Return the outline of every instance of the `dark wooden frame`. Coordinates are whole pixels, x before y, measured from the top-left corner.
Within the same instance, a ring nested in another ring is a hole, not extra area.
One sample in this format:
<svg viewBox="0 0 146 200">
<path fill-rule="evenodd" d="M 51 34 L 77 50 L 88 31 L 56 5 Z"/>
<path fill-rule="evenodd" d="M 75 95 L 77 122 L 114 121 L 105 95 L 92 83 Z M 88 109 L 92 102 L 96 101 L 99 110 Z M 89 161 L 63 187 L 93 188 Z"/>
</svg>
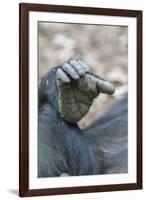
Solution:
<svg viewBox="0 0 146 200">
<path fill-rule="evenodd" d="M 116 9 L 96 8 L 82 7 L 64 6 L 50 5 L 40 4 L 35 4 L 21 3 L 19 6 L 19 35 L 19 52 L 20 50 L 19 64 L 20 68 L 19 73 L 19 98 L 20 102 L 19 107 L 20 119 L 19 126 L 20 130 L 19 141 L 19 194 L 21 197 L 43 195 L 53 195 L 62 194 L 81 193 L 100 192 L 122 190 L 127 190 L 142 189 L 142 11 L 136 10 L 126 10 Z M 29 59 L 28 44 L 29 46 L 28 23 L 29 15 L 28 17 L 29 10 L 30 11 L 53 12 L 68 13 L 93 14 L 98 15 L 115 16 L 136 17 L 137 21 L 137 183 L 121 184 L 111 185 L 89 186 L 71 187 L 47 189 L 29 189 L 29 168 L 28 170 L 29 162 L 29 150 L 28 146 L 29 142 L 29 134 L 28 130 L 29 124 L 29 90 L 28 92 L 29 84 L 29 68 L 28 63 Z"/>
</svg>

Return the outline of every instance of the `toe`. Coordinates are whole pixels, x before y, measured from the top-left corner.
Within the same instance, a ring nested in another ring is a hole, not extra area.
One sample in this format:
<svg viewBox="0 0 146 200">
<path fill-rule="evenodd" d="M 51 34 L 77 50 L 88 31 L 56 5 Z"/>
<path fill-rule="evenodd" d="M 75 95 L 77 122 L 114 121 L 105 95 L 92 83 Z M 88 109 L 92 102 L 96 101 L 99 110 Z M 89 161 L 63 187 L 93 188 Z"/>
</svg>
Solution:
<svg viewBox="0 0 146 200">
<path fill-rule="evenodd" d="M 70 63 L 74 69 L 75 69 L 79 76 L 85 75 L 86 71 L 85 70 L 80 64 L 80 63 L 74 60 L 71 60 Z"/>
<path fill-rule="evenodd" d="M 82 67 L 85 71 L 85 72 L 89 71 L 89 68 L 87 64 L 80 60 L 78 60 L 78 62 Z"/>
<path fill-rule="evenodd" d="M 110 95 L 114 93 L 115 91 L 115 89 L 113 85 L 107 81 L 101 80 L 103 79 L 96 78 L 96 83 L 97 87 L 101 93 L 105 93 Z"/>
<path fill-rule="evenodd" d="M 70 79 L 69 78 L 63 70 L 59 68 L 56 73 L 57 79 L 62 80 L 64 82 L 70 82 Z"/>
<path fill-rule="evenodd" d="M 79 76 L 75 69 L 74 69 L 70 64 L 67 63 L 63 64 L 62 69 L 69 75 L 70 75 L 71 78 L 75 79 L 79 79 Z"/>
</svg>

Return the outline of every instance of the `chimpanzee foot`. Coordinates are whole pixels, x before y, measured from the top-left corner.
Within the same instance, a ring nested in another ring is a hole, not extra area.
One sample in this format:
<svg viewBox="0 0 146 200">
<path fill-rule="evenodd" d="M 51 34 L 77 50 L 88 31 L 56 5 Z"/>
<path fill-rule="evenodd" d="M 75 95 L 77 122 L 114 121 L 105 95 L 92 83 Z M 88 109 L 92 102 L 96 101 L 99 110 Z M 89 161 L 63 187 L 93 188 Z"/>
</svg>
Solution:
<svg viewBox="0 0 146 200">
<path fill-rule="evenodd" d="M 112 84 L 93 74 L 89 72 L 89 67 L 82 61 L 81 61 L 72 60 L 67 63 L 63 64 L 59 69 L 58 67 L 56 74 L 58 91 L 58 95 L 59 109 L 62 117 L 67 121 L 72 123 L 76 123 L 78 121 L 88 112 L 93 101 L 100 93 L 106 93 L 110 95 L 114 93 L 114 88 Z"/>
</svg>

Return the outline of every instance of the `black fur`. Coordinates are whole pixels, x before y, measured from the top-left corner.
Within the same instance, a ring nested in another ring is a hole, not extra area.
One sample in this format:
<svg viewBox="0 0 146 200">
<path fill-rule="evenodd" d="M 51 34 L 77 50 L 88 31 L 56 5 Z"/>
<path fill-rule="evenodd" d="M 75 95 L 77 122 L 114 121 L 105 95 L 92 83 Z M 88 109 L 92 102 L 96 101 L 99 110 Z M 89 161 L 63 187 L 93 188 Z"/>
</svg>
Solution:
<svg viewBox="0 0 146 200">
<path fill-rule="evenodd" d="M 127 131 L 128 125 L 127 127 L 128 121 L 128 115 L 127 117 L 128 110 L 127 106 L 128 100 L 127 93 L 123 98 L 118 101 L 108 110 L 99 118 L 92 123 L 89 127 L 84 130 L 84 134 L 94 149 L 95 152 L 98 160 L 100 160 L 101 166 L 100 173 L 104 174 L 119 173 L 127 173 L 128 171 L 128 129 Z"/>
</svg>

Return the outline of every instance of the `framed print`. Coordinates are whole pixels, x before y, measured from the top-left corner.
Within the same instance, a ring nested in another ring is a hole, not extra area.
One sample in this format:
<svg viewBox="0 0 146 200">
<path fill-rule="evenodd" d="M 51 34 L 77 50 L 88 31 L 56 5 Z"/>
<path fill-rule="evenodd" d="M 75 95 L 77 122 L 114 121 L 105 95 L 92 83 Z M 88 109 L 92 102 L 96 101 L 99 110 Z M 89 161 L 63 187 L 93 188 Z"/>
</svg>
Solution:
<svg viewBox="0 0 146 200">
<path fill-rule="evenodd" d="M 21 197 L 32 196 L 98 192 L 141 189 L 142 187 L 142 11 L 136 10 L 128 10 L 82 7 L 20 3 L 20 72 L 19 76 L 20 92 L 20 123 L 19 158 L 20 162 L 19 187 L 19 194 Z"/>
</svg>

